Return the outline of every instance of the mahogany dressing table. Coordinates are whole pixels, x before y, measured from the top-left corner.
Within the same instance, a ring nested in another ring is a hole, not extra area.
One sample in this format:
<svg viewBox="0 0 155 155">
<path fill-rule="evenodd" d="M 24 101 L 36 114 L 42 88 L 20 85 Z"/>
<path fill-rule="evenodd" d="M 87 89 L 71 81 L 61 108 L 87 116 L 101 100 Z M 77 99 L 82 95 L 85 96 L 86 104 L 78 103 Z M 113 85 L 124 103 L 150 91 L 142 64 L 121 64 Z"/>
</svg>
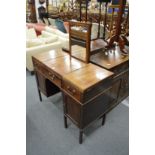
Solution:
<svg viewBox="0 0 155 155">
<path fill-rule="evenodd" d="M 56 50 L 53 50 L 33 56 L 33 61 L 40 99 L 42 100 L 40 91 L 47 97 L 52 95 L 61 91 L 63 95 L 64 113 L 64 124 L 67 129 L 67 117 L 78 127 L 80 131 L 79 138 L 79 143 L 82 144 L 82 137 L 84 129 L 96 120 L 102 117 L 102 126 L 105 120 L 105 115 L 108 111 L 114 107 L 117 100 L 116 95 L 113 94 L 113 79 L 114 73 L 91 63 L 85 63 L 73 58 L 67 53 L 64 52 L 60 49 Z"/>
<path fill-rule="evenodd" d="M 82 143 L 83 130 L 96 120 L 102 117 L 102 125 L 104 124 L 106 113 L 112 109 L 126 97 L 128 96 L 128 92 L 129 82 L 128 78 L 129 74 L 129 63 L 128 56 L 123 56 L 119 48 L 104 51 L 106 50 L 104 48 L 100 47 L 98 43 L 100 40 L 92 45 L 90 38 L 90 31 L 91 25 L 88 23 L 80 23 L 70 22 L 70 46 L 69 53 L 64 52 L 60 49 L 54 50 L 36 55 L 32 57 L 38 87 L 38 91 L 40 99 L 42 102 L 41 92 L 48 97 L 52 95 L 61 91 L 63 96 L 64 118 L 64 124 L 67 129 L 67 117 L 78 127 L 80 131 L 79 136 L 79 143 Z M 80 46 L 73 41 L 71 40 L 76 38 L 76 43 L 77 43 L 78 38 L 85 41 L 85 46 Z M 100 43 L 103 47 L 104 47 L 104 44 Z"/>
</svg>

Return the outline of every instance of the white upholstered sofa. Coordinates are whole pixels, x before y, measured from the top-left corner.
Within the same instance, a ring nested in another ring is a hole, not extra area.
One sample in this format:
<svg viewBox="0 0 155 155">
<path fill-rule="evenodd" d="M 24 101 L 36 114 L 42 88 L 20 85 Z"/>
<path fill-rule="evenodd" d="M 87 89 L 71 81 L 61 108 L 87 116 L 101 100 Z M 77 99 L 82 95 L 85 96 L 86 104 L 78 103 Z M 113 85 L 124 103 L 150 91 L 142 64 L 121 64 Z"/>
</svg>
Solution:
<svg viewBox="0 0 155 155">
<path fill-rule="evenodd" d="M 26 67 L 29 71 L 33 71 L 32 55 L 37 54 L 35 53 L 40 53 L 48 51 L 52 49 L 61 48 L 69 49 L 69 35 L 68 33 L 64 33 L 55 28 L 49 27 L 50 26 L 45 26 L 45 28 L 42 32 L 42 34 L 38 37 L 36 34 L 34 29 L 33 28 L 29 29 L 27 29 L 26 34 L 27 43 L 26 54 Z M 92 39 L 96 39 L 97 38 L 98 30 L 98 25 L 97 23 L 93 23 L 92 25 L 91 36 Z M 100 30 L 100 36 L 104 35 L 103 34 L 103 25 L 101 25 Z M 40 38 L 47 38 L 48 42 L 47 40 L 48 43 L 45 44 L 43 39 L 43 44 Z M 29 45 L 29 40 L 33 41 L 30 44 L 30 48 Z"/>
<path fill-rule="evenodd" d="M 35 54 L 44 52 L 48 51 L 52 49 L 56 49 L 61 47 L 61 41 L 60 43 L 59 39 L 57 35 L 50 35 L 48 34 L 44 31 L 41 32 L 43 33 L 39 36 L 37 36 L 35 31 L 34 28 L 29 28 L 31 29 L 26 29 L 26 67 L 31 73 L 34 70 L 32 60 L 32 56 Z"/>
<path fill-rule="evenodd" d="M 45 26 L 45 32 L 48 32 L 45 34 L 53 35 L 57 35 L 58 37 L 58 39 L 61 43 L 61 48 L 69 49 L 69 34 L 68 33 L 64 33 L 59 30 L 58 29 L 47 26 Z"/>
<path fill-rule="evenodd" d="M 51 34 L 54 34 L 58 36 L 59 40 L 61 43 L 61 47 L 64 48 L 69 49 L 69 35 L 68 33 L 64 33 L 58 30 L 59 29 L 52 28 L 48 26 L 46 26 L 45 29 L 45 31 Z M 96 39 L 98 36 L 98 28 L 99 24 L 97 23 L 92 23 L 91 34 L 91 39 Z M 103 31 L 104 27 L 102 23 L 100 26 L 100 37 L 103 37 Z"/>
</svg>

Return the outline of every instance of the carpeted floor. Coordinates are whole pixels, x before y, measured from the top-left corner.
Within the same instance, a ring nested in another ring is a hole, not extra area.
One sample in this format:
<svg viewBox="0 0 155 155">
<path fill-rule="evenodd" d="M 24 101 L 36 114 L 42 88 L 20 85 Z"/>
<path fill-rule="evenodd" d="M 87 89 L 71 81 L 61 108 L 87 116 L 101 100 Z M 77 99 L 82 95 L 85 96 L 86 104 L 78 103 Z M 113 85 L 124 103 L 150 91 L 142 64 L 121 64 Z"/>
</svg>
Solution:
<svg viewBox="0 0 155 155">
<path fill-rule="evenodd" d="M 39 102 L 39 97 L 37 91 L 35 77 L 30 75 L 29 72 L 26 72 L 26 84 L 27 88 L 26 92 L 27 106 L 26 105 L 27 110 L 26 115 L 27 113 L 26 127 L 27 133 L 26 138 L 27 136 L 27 155 L 129 155 L 129 115 L 128 98 L 111 111 L 107 116 L 106 121 L 104 126 L 101 126 L 101 120 L 98 121 L 85 130 L 84 135 L 83 144 L 80 145 L 78 142 L 79 131 L 77 127 L 72 123 L 68 121 L 69 126 L 68 129 L 64 129 L 63 119 L 63 115 L 62 98 L 61 93 L 49 98 L 43 97 L 43 102 Z"/>
</svg>

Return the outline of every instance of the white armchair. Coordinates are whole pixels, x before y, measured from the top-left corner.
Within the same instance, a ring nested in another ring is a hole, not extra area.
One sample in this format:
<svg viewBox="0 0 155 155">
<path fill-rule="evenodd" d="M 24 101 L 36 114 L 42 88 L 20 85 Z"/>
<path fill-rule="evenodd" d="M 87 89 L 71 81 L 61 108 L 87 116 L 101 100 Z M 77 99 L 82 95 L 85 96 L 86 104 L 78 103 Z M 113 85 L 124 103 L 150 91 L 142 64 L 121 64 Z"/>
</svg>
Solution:
<svg viewBox="0 0 155 155">
<path fill-rule="evenodd" d="M 61 44 L 61 42 L 59 41 L 57 36 L 55 35 L 50 36 L 45 33 L 44 34 L 44 30 L 42 33 L 38 38 L 36 34 L 35 35 L 35 31 L 32 27 L 32 29 L 27 29 L 26 37 L 27 41 L 26 54 L 26 67 L 28 70 L 32 72 L 34 70 L 32 61 L 32 57 L 34 54 L 41 53 L 48 51 L 52 49 L 55 49 L 60 48 Z"/>
<path fill-rule="evenodd" d="M 46 26 L 45 29 L 46 34 L 51 35 L 57 35 L 58 37 L 58 39 L 61 43 L 61 48 L 64 48 L 69 49 L 69 34 L 68 33 L 64 33 L 55 28 L 53 28 Z"/>
</svg>

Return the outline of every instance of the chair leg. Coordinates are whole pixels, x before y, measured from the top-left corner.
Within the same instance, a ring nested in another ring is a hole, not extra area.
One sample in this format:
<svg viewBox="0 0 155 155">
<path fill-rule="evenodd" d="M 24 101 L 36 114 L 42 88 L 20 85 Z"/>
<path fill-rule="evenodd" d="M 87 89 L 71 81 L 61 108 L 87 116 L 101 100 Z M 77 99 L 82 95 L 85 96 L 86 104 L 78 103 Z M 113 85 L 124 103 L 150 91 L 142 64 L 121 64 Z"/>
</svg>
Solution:
<svg viewBox="0 0 155 155">
<path fill-rule="evenodd" d="M 104 114 L 102 118 L 102 127 L 105 123 L 106 115 Z"/>
<path fill-rule="evenodd" d="M 64 114 L 64 127 L 67 128 L 68 128 L 67 122 L 67 118 Z"/>
<path fill-rule="evenodd" d="M 83 130 L 80 130 L 79 135 L 79 144 L 82 144 L 83 140 Z"/>
<path fill-rule="evenodd" d="M 34 71 L 29 72 L 32 74 L 30 75 L 34 75 L 35 74 Z"/>
</svg>

